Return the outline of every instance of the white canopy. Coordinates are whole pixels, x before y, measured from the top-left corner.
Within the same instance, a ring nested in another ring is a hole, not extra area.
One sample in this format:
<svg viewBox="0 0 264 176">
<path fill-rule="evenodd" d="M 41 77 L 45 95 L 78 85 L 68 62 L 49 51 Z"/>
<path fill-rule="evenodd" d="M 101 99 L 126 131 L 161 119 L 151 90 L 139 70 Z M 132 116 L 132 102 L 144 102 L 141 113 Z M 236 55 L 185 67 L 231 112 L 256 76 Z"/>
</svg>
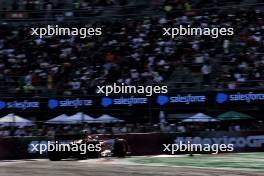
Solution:
<svg viewBox="0 0 264 176">
<path fill-rule="evenodd" d="M 64 114 L 63 114 L 61 115 L 60 115 L 56 117 L 45 122 L 45 123 L 52 124 L 62 124 L 67 123 L 67 121 L 69 117 L 70 116 L 68 116 Z"/>
<path fill-rule="evenodd" d="M 14 114 L 9 114 L 1 118 L 0 119 L 0 125 L 3 126 L 19 126 L 17 127 L 31 126 L 36 125 L 31 121 L 26 119 L 18 116 Z"/>
<path fill-rule="evenodd" d="M 217 121 L 217 120 L 205 114 L 201 113 L 198 113 L 188 118 L 183 120 L 182 122 L 213 122 Z"/>
<path fill-rule="evenodd" d="M 71 116 L 68 118 L 67 117 L 66 123 L 71 124 L 81 123 L 83 122 L 90 123 L 94 123 L 95 121 L 96 120 L 92 117 L 85 114 L 81 112 L 77 113 L 76 114 Z"/>
<path fill-rule="evenodd" d="M 119 119 L 106 114 L 101 115 L 99 118 L 98 118 L 94 120 L 98 123 L 111 123 L 122 122 L 124 121 Z"/>
</svg>

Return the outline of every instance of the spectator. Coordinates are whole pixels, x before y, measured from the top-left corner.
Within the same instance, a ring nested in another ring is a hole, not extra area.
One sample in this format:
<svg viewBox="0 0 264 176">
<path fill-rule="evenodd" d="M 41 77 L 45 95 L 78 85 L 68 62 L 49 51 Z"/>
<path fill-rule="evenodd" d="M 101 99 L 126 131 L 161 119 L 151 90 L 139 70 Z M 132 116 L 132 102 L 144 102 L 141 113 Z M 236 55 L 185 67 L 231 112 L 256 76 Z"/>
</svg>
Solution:
<svg viewBox="0 0 264 176">
<path fill-rule="evenodd" d="M 211 70 L 211 66 L 207 63 L 206 63 L 202 66 L 201 71 L 203 75 L 203 84 L 205 85 L 209 85 L 210 83 L 210 78 Z"/>
</svg>

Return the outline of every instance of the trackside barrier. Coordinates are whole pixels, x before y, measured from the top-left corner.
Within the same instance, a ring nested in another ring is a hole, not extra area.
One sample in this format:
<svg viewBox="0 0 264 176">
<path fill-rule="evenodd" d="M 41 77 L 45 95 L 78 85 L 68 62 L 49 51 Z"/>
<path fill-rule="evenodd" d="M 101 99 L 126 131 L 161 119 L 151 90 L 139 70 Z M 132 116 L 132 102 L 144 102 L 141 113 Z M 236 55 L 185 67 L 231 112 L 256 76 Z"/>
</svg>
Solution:
<svg viewBox="0 0 264 176">
<path fill-rule="evenodd" d="M 163 150 L 164 148 L 163 144 L 174 144 L 180 141 L 186 143 L 191 137 L 193 143 L 202 144 L 234 144 L 234 152 L 264 152 L 264 131 L 233 132 L 228 132 L 221 131 L 217 132 L 208 132 L 186 133 L 143 133 L 112 135 L 100 135 L 100 138 L 107 139 L 116 137 L 123 138 L 127 140 L 131 150 L 131 155 L 153 155 L 164 154 Z M 32 151 L 32 144 L 48 144 L 46 143 L 54 138 L 48 137 L 8 137 L 6 138 L 0 138 L 0 159 L 16 159 L 39 158 L 44 158 L 47 156 L 44 154 L 40 155 L 38 151 Z"/>
</svg>

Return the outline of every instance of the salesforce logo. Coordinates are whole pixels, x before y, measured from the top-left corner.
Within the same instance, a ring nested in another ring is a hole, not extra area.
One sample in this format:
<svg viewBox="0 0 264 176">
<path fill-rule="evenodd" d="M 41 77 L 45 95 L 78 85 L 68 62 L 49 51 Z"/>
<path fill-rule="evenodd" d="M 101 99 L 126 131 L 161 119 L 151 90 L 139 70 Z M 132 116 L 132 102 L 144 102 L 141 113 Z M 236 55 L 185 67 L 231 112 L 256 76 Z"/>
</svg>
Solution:
<svg viewBox="0 0 264 176">
<path fill-rule="evenodd" d="M 103 99 L 102 97 L 101 104 L 103 107 L 107 107 L 113 103 L 112 99 L 107 97 L 104 97 Z"/>
<path fill-rule="evenodd" d="M 227 94 L 223 93 L 218 93 L 216 96 L 216 102 L 220 104 L 221 104 L 227 101 L 229 97 Z"/>
<path fill-rule="evenodd" d="M 39 108 L 40 106 L 40 102 L 33 102 L 26 100 L 22 101 L 14 101 L 8 102 L 0 101 L 0 110 L 5 109 L 3 108 L 10 109 L 19 109 L 24 110 L 32 108 L 32 109 Z"/>
<path fill-rule="evenodd" d="M 157 103 L 160 105 L 164 105 L 168 103 L 169 102 L 169 98 L 166 96 L 160 95 L 162 96 L 158 96 L 157 99 Z"/>
<path fill-rule="evenodd" d="M 244 102 L 249 103 L 257 101 L 264 101 L 264 93 L 255 93 L 251 92 L 247 93 L 243 93 L 237 92 L 238 93 L 227 95 L 229 94 L 222 93 L 218 93 L 216 96 L 216 102 L 220 104 L 222 104 L 228 101 L 233 102 Z"/>
<path fill-rule="evenodd" d="M 93 101 L 89 99 L 83 99 L 83 100 L 78 98 L 76 99 L 72 99 L 74 100 L 69 99 L 63 100 L 50 99 L 48 102 L 48 106 L 50 109 L 54 109 L 58 107 L 71 107 L 75 108 L 82 107 L 92 106 L 93 105 Z"/>
<path fill-rule="evenodd" d="M 52 109 L 56 108 L 59 104 L 58 100 L 52 99 L 51 98 L 48 102 L 48 106 L 51 110 Z"/>
<path fill-rule="evenodd" d="M 182 95 L 178 94 L 178 95 L 170 97 L 162 95 L 158 96 L 156 102 L 157 100 L 157 104 L 161 105 L 161 106 L 166 104 L 169 103 L 185 104 L 188 105 L 186 104 L 201 103 L 205 103 L 206 101 L 206 96 L 202 95 L 191 95 L 193 94 Z"/>
<path fill-rule="evenodd" d="M 6 107 L 6 103 L 4 101 L 0 101 L 0 110 L 5 108 Z"/>
<path fill-rule="evenodd" d="M 112 99 L 107 97 L 105 97 L 101 99 L 101 104 L 103 107 L 107 107 L 113 104 L 114 105 L 124 105 L 131 106 L 135 105 L 146 104 L 148 103 L 148 99 L 146 98 L 138 98 L 134 97 L 126 98 L 123 97 L 117 98 Z"/>
</svg>

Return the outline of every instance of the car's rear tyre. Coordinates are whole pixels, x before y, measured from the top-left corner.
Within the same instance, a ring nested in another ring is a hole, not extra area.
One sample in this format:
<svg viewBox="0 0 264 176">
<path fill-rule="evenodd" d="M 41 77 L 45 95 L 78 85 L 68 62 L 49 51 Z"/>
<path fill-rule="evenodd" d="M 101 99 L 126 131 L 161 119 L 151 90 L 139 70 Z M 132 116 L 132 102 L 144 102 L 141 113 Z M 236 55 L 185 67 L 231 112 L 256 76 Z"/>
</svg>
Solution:
<svg viewBox="0 0 264 176">
<path fill-rule="evenodd" d="M 86 156 L 86 158 L 99 158 L 100 156 L 100 151 L 98 151 L 94 149 L 94 151 L 87 151 Z M 86 142 L 87 147 L 90 143 L 91 144 L 94 146 L 99 145 L 100 145 L 100 142 L 96 140 L 94 141 L 90 141 Z"/>
<path fill-rule="evenodd" d="M 117 157 L 125 157 L 127 152 L 127 147 L 128 149 L 126 141 L 123 139 L 116 139 L 113 147 L 113 155 Z"/>
<path fill-rule="evenodd" d="M 57 152 L 48 152 L 48 157 L 50 161 L 60 161 L 62 159 L 59 153 Z"/>
</svg>

